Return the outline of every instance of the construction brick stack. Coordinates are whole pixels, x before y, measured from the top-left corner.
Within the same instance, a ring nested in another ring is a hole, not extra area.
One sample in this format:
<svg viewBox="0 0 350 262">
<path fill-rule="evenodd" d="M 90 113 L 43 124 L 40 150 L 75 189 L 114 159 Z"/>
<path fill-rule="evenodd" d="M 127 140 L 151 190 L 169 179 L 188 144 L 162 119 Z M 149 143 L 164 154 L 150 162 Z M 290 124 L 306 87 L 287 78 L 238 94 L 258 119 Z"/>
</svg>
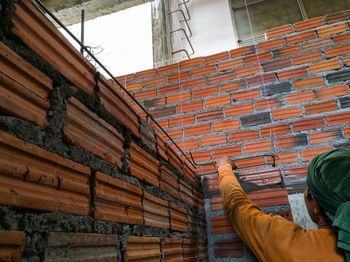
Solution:
<svg viewBox="0 0 350 262">
<path fill-rule="evenodd" d="M 282 215 L 288 219 L 292 219 L 288 198 L 291 194 L 300 193 L 304 190 L 308 163 L 316 155 L 325 151 L 340 147 L 348 147 L 350 135 L 350 91 L 349 87 L 350 73 L 350 11 L 311 19 L 271 29 L 266 32 L 266 41 L 213 55 L 195 58 L 178 63 L 123 76 L 117 77 L 153 115 L 161 125 L 177 142 L 187 154 L 192 153 L 194 160 L 198 163 L 207 164 L 211 159 L 226 156 L 232 157 L 240 169 L 239 173 L 241 177 L 258 185 L 255 189 L 247 190 L 249 198 L 256 202 L 265 212 Z M 213 261 L 243 259 L 249 260 L 249 253 L 234 232 L 222 209 L 222 201 L 218 191 L 217 175 L 211 165 L 197 165 L 197 172 L 201 174 L 206 185 L 204 194 L 208 228 L 208 242 L 209 260 Z M 270 154 L 276 155 L 276 165 L 272 164 Z M 144 116 L 135 103 L 134 108 Z M 256 168 L 245 168 L 254 164 Z"/>
<path fill-rule="evenodd" d="M 111 85 L 60 33 L 38 9 L 29 0 L 1 1 L 0 10 L 0 211 L 0 261 L 51 261 L 148 261 L 173 261 L 175 253 L 178 261 L 203 261 L 207 260 L 205 216 L 201 183 L 192 169 L 153 129 L 149 123 L 143 121 L 118 90 Z"/>
</svg>

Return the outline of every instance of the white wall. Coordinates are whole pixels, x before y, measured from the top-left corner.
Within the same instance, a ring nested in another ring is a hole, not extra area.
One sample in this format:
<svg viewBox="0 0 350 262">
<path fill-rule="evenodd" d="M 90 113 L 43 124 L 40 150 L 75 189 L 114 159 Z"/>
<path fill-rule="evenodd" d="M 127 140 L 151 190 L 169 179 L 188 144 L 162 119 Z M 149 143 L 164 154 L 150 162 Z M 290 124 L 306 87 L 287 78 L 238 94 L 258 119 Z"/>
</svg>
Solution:
<svg viewBox="0 0 350 262">
<path fill-rule="evenodd" d="M 237 39 L 234 31 L 232 14 L 230 2 L 229 0 L 190 0 L 189 6 L 191 15 L 190 26 L 193 32 L 193 36 L 191 40 L 195 50 L 195 55 L 192 57 L 204 56 L 213 54 L 232 49 L 238 47 Z"/>
<path fill-rule="evenodd" d="M 151 3 L 147 3 L 142 5 L 137 6 L 115 13 L 90 20 L 85 22 L 85 45 L 93 47 L 101 47 L 95 50 L 97 51 L 103 48 L 101 53 L 96 56 L 107 68 L 114 76 L 145 70 L 153 67 L 152 31 L 152 26 Z M 68 27 L 80 40 L 80 24 L 76 24 Z M 72 42 L 79 50 L 78 45 Z M 102 69 L 99 71 L 104 74 Z"/>
</svg>

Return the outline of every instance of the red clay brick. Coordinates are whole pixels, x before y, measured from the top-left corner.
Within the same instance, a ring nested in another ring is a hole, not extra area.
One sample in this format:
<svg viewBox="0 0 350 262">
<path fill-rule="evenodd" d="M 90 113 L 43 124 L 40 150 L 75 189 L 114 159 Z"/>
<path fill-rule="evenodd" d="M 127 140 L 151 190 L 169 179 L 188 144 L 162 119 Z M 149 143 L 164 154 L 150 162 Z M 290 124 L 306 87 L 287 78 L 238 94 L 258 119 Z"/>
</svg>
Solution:
<svg viewBox="0 0 350 262">
<path fill-rule="evenodd" d="M 199 57 L 195 58 L 186 60 L 180 62 L 180 69 L 182 69 L 186 68 L 200 65 L 204 64 L 204 60 L 203 57 Z"/>
<path fill-rule="evenodd" d="M 228 105 L 232 102 L 231 101 L 230 95 L 223 95 L 225 96 L 221 96 L 213 98 L 205 99 L 204 102 L 205 108 L 218 107 L 216 106 Z"/>
<path fill-rule="evenodd" d="M 160 239 L 157 237 L 146 237 L 128 236 L 128 240 L 125 253 L 124 254 L 124 260 L 122 260 L 126 262 L 130 261 L 160 261 L 161 257 L 160 246 Z"/>
<path fill-rule="evenodd" d="M 125 75 L 124 75 L 116 77 L 116 78 L 119 82 L 124 83 L 126 82 L 135 80 L 135 74 L 133 73 Z M 112 79 L 109 79 L 109 81 L 113 81 L 113 83 L 110 84 L 114 84 L 114 82 Z"/>
<path fill-rule="evenodd" d="M 210 133 L 210 124 L 206 124 L 202 125 L 198 125 L 191 127 L 186 127 L 185 130 L 185 137 L 194 136 L 202 135 Z"/>
<path fill-rule="evenodd" d="M 238 168 L 242 170 L 249 169 L 251 169 L 251 166 L 265 166 L 266 162 L 264 158 L 265 157 L 259 156 L 257 157 L 252 157 L 240 159 L 234 161 Z"/>
<path fill-rule="evenodd" d="M 244 143 L 243 145 L 244 153 L 249 154 L 249 153 L 264 152 L 273 150 L 272 143 L 271 145 L 271 140 L 264 140 L 262 141 L 252 142 L 248 143 Z"/>
<path fill-rule="evenodd" d="M 139 90 L 143 88 L 142 83 L 142 81 L 138 81 L 140 82 L 127 83 L 123 86 L 129 91 L 134 91 Z"/>
<path fill-rule="evenodd" d="M 228 61 L 221 63 L 218 64 L 218 68 L 220 72 L 231 70 L 235 68 L 240 67 L 244 65 L 243 63 L 243 59 L 242 58 L 238 58 L 238 59 Z"/>
<path fill-rule="evenodd" d="M 220 234 L 233 233 L 234 231 L 232 227 L 231 223 L 227 216 L 217 216 L 211 218 L 211 223 L 212 229 L 211 227 L 212 234 Z"/>
<path fill-rule="evenodd" d="M 191 71 L 181 71 L 177 72 L 173 74 L 169 74 L 168 76 L 168 80 L 169 84 L 171 82 L 177 82 L 187 79 L 191 78 Z"/>
<path fill-rule="evenodd" d="M 340 63 L 338 59 L 331 59 L 333 60 L 329 60 L 313 64 L 309 65 L 309 69 L 311 74 L 315 73 L 327 71 L 338 69 L 341 67 Z"/>
<path fill-rule="evenodd" d="M 323 117 L 316 117 L 312 118 L 308 118 L 296 121 L 292 123 L 293 129 L 296 132 L 310 130 L 314 129 L 321 128 L 325 127 L 325 125 Z"/>
<path fill-rule="evenodd" d="M 260 190 L 251 192 L 247 194 L 248 198 L 260 207 L 269 206 L 279 205 L 288 204 L 289 202 L 288 198 L 288 194 L 286 188 L 270 188 L 268 189 Z"/>
<path fill-rule="evenodd" d="M 203 171 L 202 174 L 202 175 L 206 174 L 210 174 L 217 173 L 217 169 L 216 169 L 211 165 L 206 165 L 202 166 Z"/>
<path fill-rule="evenodd" d="M 350 44 L 345 44 L 347 45 L 344 45 L 327 49 L 324 52 L 327 58 L 332 58 L 337 56 L 341 56 L 350 53 Z"/>
<path fill-rule="evenodd" d="M 198 68 L 192 69 L 192 77 L 196 77 L 212 73 L 216 72 L 216 68 L 215 65 L 205 65 L 207 66 L 203 66 Z"/>
<path fill-rule="evenodd" d="M 229 72 L 225 73 L 222 73 L 216 74 L 212 76 L 208 77 L 208 80 L 210 84 L 217 83 L 225 81 L 233 80 L 234 79 L 233 72 Z"/>
<path fill-rule="evenodd" d="M 210 155 L 210 151 L 208 150 L 199 150 L 201 151 L 196 151 L 192 152 L 192 155 L 195 161 L 196 162 L 200 162 L 209 161 L 211 159 Z"/>
<path fill-rule="evenodd" d="M 224 130 L 238 129 L 240 128 L 240 124 L 239 119 L 232 119 L 228 120 L 218 121 L 212 123 L 213 132 L 226 131 Z"/>
<path fill-rule="evenodd" d="M 308 115 L 310 114 L 314 114 L 326 112 L 337 110 L 338 108 L 336 101 L 337 100 L 330 100 L 328 101 L 327 101 L 316 103 L 305 105 L 304 104 L 305 109 L 305 113 Z"/>
<path fill-rule="evenodd" d="M 144 88 L 149 88 L 162 85 L 166 83 L 166 78 L 165 76 L 161 76 L 161 77 L 154 78 L 146 80 L 144 80 L 144 85 L 143 83 Z"/>
<path fill-rule="evenodd" d="M 277 156 L 278 156 L 276 160 L 276 164 L 278 165 L 282 165 L 294 163 L 298 163 L 299 162 L 297 153 L 294 151 L 290 151 L 292 152 L 286 152 L 278 153 Z"/>
<path fill-rule="evenodd" d="M 269 185 L 274 184 L 281 184 L 282 182 L 281 177 L 280 168 L 276 167 L 271 167 L 273 168 L 266 168 L 258 170 L 248 171 L 240 171 L 239 176 L 244 181 L 253 183 L 259 186 Z"/>
<path fill-rule="evenodd" d="M 327 36 L 344 32 L 348 30 L 347 27 L 346 23 L 341 23 L 343 24 L 340 24 L 328 26 L 321 28 L 317 29 L 318 36 L 321 38 L 322 37 Z"/>
<path fill-rule="evenodd" d="M 315 39 L 311 41 L 306 42 L 302 44 L 302 49 L 305 51 L 311 51 L 319 49 L 323 49 L 324 48 L 333 46 L 333 44 L 330 38 L 321 38 L 319 39 Z"/>
<path fill-rule="evenodd" d="M 230 132 L 230 142 L 232 143 L 239 142 L 243 141 L 256 140 L 260 138 L 259 133 L 258 131 L 248 130 L 242 130 L 240 131 Z"/>
<path fill-rule="evenodd" d="M 130 148 L 130 159 L 129 157 L 130 173 L 131 175 L 138 178 L 138 179 L 143 180 L 150 184 L 157 186 L 159 185 L 159 176 L 160 174 L 158 169 L 159 165 L 159 161 L 157 160 L 143 149 L 132 142 Z"/>
<path fill-rule="evenodd" d="M 292 104 L 296 104 L 304 102 L 311 101 L 315 100 L 315 97 L 313 91 L 303 91 L 305 92 L 293 93 L 295 94 L 285 95 L 284 97 L 286 101 L 287 106 L 288 105 Z"/>
<path fill-rule="evenodd" d="M 143 101 L 145 107 L 150 108 L 158 106 L 162 106 L 166 104 L 165 101 L 165 97 L 160 97 L 156 98 L 150 99 Z"/>
<path fill-rule="evenodd" d="M 346 95 L 350 93 L 349 90 L 348 86 L 344 84 L 340 85 L 338 85 L 330 87 L 323 88 L 316 90 L 316 95 L 318 100 L 321 100 L 329 98 L 341 96 Z"/>
<path fill-rule="evenodd" d="M 143 209 L 144 225 L 154 227 L 166 228 L 170 228 L 169 218 L 168 207 L 168 202 L 152 195 L 146 192 L 144 192 L 142 203 Z"/>
<path fill-rule="evenodd" d="M 226 52 L 223 52 L 216 54 L 204 57 L 206 64 L 208 64 L 216 62 L 223 60 L 229 59 L 229 52 L 225 51 Z"/>
<path fill-rule="evenodd" d="M 176 94 L 168 95 L 167 98 L 167 104 L 178 103 L 182 102 L 181 103 L 186 101 L 191 100 L 191 94 L 188 90 L 188 92 L 181 92 Z"/>
<path fill-rule="evenodd" d="M 230 92 L 236 90 L 244 89 L 246 86 L 246 84 L 245 80 L 241 80 L 237 81 L 227 83 L 221 84 L 220 85 L 220 91 L 221 93 Z"/>
<path fill-rule="evenodd" d="M 278 38 L 280 39 L 266 40 L 268 41 L 258 43 L 258 48 L 260 51 L 263 50 L 270 49 L 278 47 L 281 47 L 285 45 L 285 40 L 282 38 Z"/>
<path fill-rule="evenodd" d="M 150 77 L 153 77 L 157 75 L 157 70 L 155 69 L 149 69 L 147 70 L 141 71 L 136 73 L 135 75 L 136 79 L 142 79 Z"/>
<path fill-rule="evenodd" d="M 251 113 L 253 113 L 253 108 L 252 103 L 247 103 L 243 104 L 232 106 L 225 108 L 226 117 L 233 116 L 237 116 L 246 114 Z"/>
<path fill-rule="evenodd" d="M 139 91 L 135 93 L 134 92 L 134 97 L 138 100 L 149 98 L 153 98 L 157 96 L 157 89 L 150 89 L 152 90 L 147 90 Z"/>
<path fill-rule="evenodd" d="M 293 81 L 293 83 L 295 90 L 299 90 L 307 88 L 315 87 L 324 85 L 324 81 L 323 76 L 317 76 L 315 77 L 306 78 L 299 80 L 297 80 Z"/>
<path fill-rule="evenodd" d="M 177 110 L 177 106 L 175 104 L 174 106 L 164 107 L 160 107 L 155 109 L 151 111 L 153 116 L 153 117 L 157 118 L 169 116 L 176 114 Z"/>
<path fill-rule="evenodd" d="M 236 78 L 240 78 L 251 75 L 254 75 L 262 71 L 263 70 L 259 63 L 255 65 L 246 66 L 242 68 L 240 68 L 235 70 Z"/>
<path fill-rule="evenodd" d="M 205 136 L 200 138 L 201 143 L 201 147 L 211 146 L 225 144 L 227 143 L 227 135 L 225 134 L 217 134 L 219 135 L 215 135 Z"/>
<path fill-rule="evenodd" d="M 326 116 L 326 119 L 328 126 L 332 126 L 337 125 L 346 124 L 350 123 L 350 111 L 347 112 L 337 113 L 329 115 Z"/>
<path fill-rule="evenodd" d="M 170 118 L 170 126 L 173 127 L 182 126 L 192 124 L 195 122 L 195 116 L 193 115 L 185 115 L 185 116 Z"/>
<path fill-rule="evenodd" d="M 308 74 L 306 67 L 301 67 L 299 68 L 290 70 L 279 72 L 278 71 L 277 76 L 280 81 L 285 80 L 296 78 L 304 76 L 307 76 Z"/>
<path fill-rule="evenodd" d="M 21 260 L 22 253 L 23 249 L 23 243 L 25 239 L 26 235 L 25 232 L 21 231 L 10 231 L 0 230 L 0 261 L 16 262 Z"/>
<path fill-rule="evenodd" d="M 167 130 L 167 132 L 172 139 L 178 139 L 183 137 L 183 129 L 181 128 L 179 129 L 178 129 Z"/>
<path fill-rule="evenodd" d="M 306 31 L 308 32 L 304 32 L 292 35 L 293 36 L 289 36 L 286 38 L 288 46 L 289 45 L 294 44 L 306 41 L 311 40 L 316 38 L 315 32 L 313 31 Z"/>
<path fill-rule="evenodd" d="M 328 24 L 334 23 L 346 20 L 349 20 L 350 15 L 349 14 L 349 10 L 346 10 L 332 14 L 326 15 L 325 18 Z"/>
<path fill-rule="evenodd" d="M 156 89 L 152 89 L 155 90 L 159 89 L 158 90 L 159 95 L 163 95 L 171 93 L 180 92 L 180 84 L 178 83 L 174 83 L 176 84 L 172 84 L 159 87 Z"/>
<path fill-rule="evenodd" d="M 328 145 L 330 146 L 326 146 L 316 147 L 308 148 L 301 150 L 301 154 L 302 160 L 303 162 L 307 161 L 311 161 L 315 156 L 324 152 L 329 151 L 333 149 L 332 146 Z"/>
<path fill-rule="evenodd" d="M 197 114 L 197 122 L 201 122 L 214 120 L 218 119 L 223 118 L 223 109 L 217 109 L 210 111 L 206 111 L 198 113 Z"/>
<path fill-rule="evenodd" d="M 234 49 L 230 51 L 231 55 L 232 58 L 237 57 L 243 56 L 257 52 L 256 51 L 255 46 L 253 45 L 249 45 L 251 46 L 246 46 Z"/>
<path fill-rule="evenodd" d="M 105 160 L 117 166 L 121 169 L 122 167 L 122 163 L 121 158 L 124 154 L 123 144 L 124 140 L 123 136 L 112 126 L 92 112 L 75 98 L 71 98 L 68 102 L 67 109 L 67 115 L 63 131 L 68 143 L 84 148 Z"/>
<path fill-rule="evenodd" d="M 249 100 L 260 97 L 260 90 L 258 89 L 255 89 L 251 90 L 245 91 L 234 93 L 232 95 L 234 103 L 236 101 L 240 101 Z"/>
<path fill-rule="evenodd" d="M 298 22 L 294 24 L 296 32 L 302 31 L 313 28 L 321 26 L 325 24 L 323 17 L 319 16 L 321 17 L 317 17 L 309 19 L 299 22 Z"/>
<path fill-rule="evenodd" d="M 187 221 L 187 211 L 185 208 L 181 208 L 175 204 L 173 203 L 171 203 L 170 214 L 171 220 L 170 222 L 171 226 L 171 230 L 173 230 L 183 232 L 188 232 Z"/>
<path fill-rule="evenodd" d="M 215 249 L 214 254 L 215 258 L 243 258 L 243 244 L 242 240 L 238 237 L 233 237 L 235 238 L 221 240 L 217 240 L 215 243 Z"/>
<path fill-rule="evenodd" d="M 266 98 L 258 100 L 255 101 L 255 107 L 257 111 L 262 110 L 278 107 L 282 106 L 282 104 L 279 98 L 275 97 L 271 98 Z"/>
<path fill-rule="evenodd" d="M 350 138 L 350 127 L 344 127 L 344 132 L 346 137 L 349 138 Z"/>
<path fill-rule="evenodd" d="M 168 162 L 177 170 L 182 170 L 183 162 L 178 153 L 177 152 L 178 149 L 172 144 L 167 144 L 167 153 L 169 161 Z"/>
<path fill-rule="evenodd" d="M 275 70 L 284 68 L 288 67 L 292 65 L 291 60 L 290 58 L 286 57 L 287 58 L 275 59 L 274 60 L 267 62 L 266 61 L 263 65 L 264 72 L 275 71 Z"/>
<path fill-rule="evenodd" d="M 219 158 L 225 156 L 240 156 L 241 154 L 241 147 L 238 145 L 235 145 L 231 146 L 226 146 L 218 148 L 216 148 L 212 149 L 213 158 Z"/>
<path fill-rule="evenodd" d="M 288 25 L 285 25 L 277 27 L 270 29 L 269 29 L 265 32 L 265 36 L 266 40 L 268 40 L 277 36 L 280 36 L 288 34 L 293 33 L 293 28 L 291 24 L 286 24 Z"/>
<path fill-rule="evenodd" d="M 255 63 L 260 63 L 266 60 L 268 60 L 272 59 L 272 56 L 271 51 L 266 51 L 264 52 L 258 53 L 251 55 L 245 57 L 245 61 L 247 65 Z"/>
<path fill-rule="evenodd" d="M 157 120 L 158 124 L 164 129 L 168 129 L 169 127 L 169 123 L 168 119 L 164 119 L 166 120 Z M 158 129 L 158 127 L 155 123 L 151 124 L 155 127 L 154 128 Z"/>
<path fill-rule="evenodd" d="M 299 45 L 293 45 L 295 46 L 290 46 L 278 49 L 272 51 L 273 53 L 274 58 L 278 58 L 286 56 L 290 56 L 292 55 L 299 54 L 301 50 Z"/>
<path fill-rule="evenodd" d="M 303 146 L 307 145 L 306 135 L 295 135 L 291 136 L 285 136 L 276 138 L 276 140 L 277 148 L 281 149 L 282 148 L 290 148 L 299 146 Z"/>
<path fill-rule="evenodd" d="M 305 54 L 294 56 L 292 58 L 294 66 L 295 65 L 299 65 L 308 63 L 320 60 L 324 59 L 323 58 L 321 51 L 317 51 L 315 52 L 305 53 Z"/>
<path fill-rule="evenodd" d="M 291 119 L 289 118 L 300 117 L 303 115 L 301 108 L 301 107 L 297 106 L 299 107 L 291 107 L 287 108 L 279 109 L 272 111 L 273 117 L 274 120 Z"/>
<path fill-rule="evenodd" d="M 157 69 L 158 75 L 161 75 L 177 71 L 181 70 L 180 69 L 180 64 L 178 63 L 174 63 L 176 64 L 173 64 L 162 66 Z"/>
<path fill-rule="evenodd" d="M 267 74 L 259 75 L 248 78 L 248 86 L 251 87 L 260 85 L 264 85 L 268 83 L 275 82 L 276 80 L 275 74 L 274 73 L 271 73 Z"/>
<path fill-rule="evenodd" d="M 285 123 L 286 124 L 279 124 L 265 127 L 261 128 L 261 135 L 264 139 L 264 137 L 269 137 L 286 134 L 290 133 L 290 129 L 289 124 Z"/>
<path fill-rule="evenodd" d="M 329 130 L 325 131 L 315 132 L 309 133 L 310 143 L 313 144 L 318 144 L 333 141 L 344 138 L 343 137 L 341 132 L 339 129 L 335 129 L 333 130 Z"/>
<path fill-rule="evenodd" d="M 180 190 L 180 199 L 181 199 L 188 204 L 193 205 L 194 201 L 193 196 L 192 186 L 188 183 L 181 180 L 180 180 L 179 184 Z"/>
<path fill-rule="evenodd" d="M 197 149 L 199 148 L 199 144 L 198 139 L 188 139 L 186 140 L 179 141 L 177 142 L 181 147 L 182 149 L 186 151 L 189 150 Z"/>
<path fill-rule="evenodd" d="M 297 167 L 285 168 L 285 177 L 288 178 L 294 179 L 297 178 L 303 178 L 307 176 L 307 172 L 308 166 L 295 166 Z"/>
<path fill-rule="evenodd" d="M 205 77 L 201 77 L 203 78 L 195 79 L 183 82 L 182 85 L 183 88 L 186 89 L 196 88 L 199 87 L 206 86 L 206 79 Z"/>
<path fill-rule="evenodd" d="M 334 42 L 337 44 L 341 44 L 350 42 L 350 33 L 348 32 L 346 33 L 341 35 L 337 35 L 333 37 L 332 37 Z"/>
<path fill-rule="evenodd" d="M 179 113 L 185 113 L 193 111 L 197 111 L 203 109 L 202 101 L 193 101 L 195 102 L 186 103 L 179 105 L 178 109 Z"/>
<path fill-rule="evenodd" d="M 166 238 L 162 240 L 161 245 L 161 250 L 163 254 L 164 260 L 165 261 L 183 261 L 183 256 L 182 239 L 170 238 Z"/>
<path fill-rule="evenodd" d="M 167 161 L 168 159 L 166 152 L 166 145 L 164 139 L 160 134 L 156 134 L 157 151 L 160 156 Z"/>
<path fill-rule="evenodd" d="M 195 99 L 204 97 L 209 96 L 217 95 L 218 92 L 217 87 L 218 86 L 210 86 L 212 87 L 207 87 L 196 90 L 193 90 L 193 98 Z"/>
<path fill-rule="evenodd" d="M 96 174 L 94 192 L 94 220 L 103 220 L 112 221 L 130 224 L 143 224 L 141 200 L 142 190 L 132 185 L 118 179 L 113 178 L 98 171 Z"/>
</svg>

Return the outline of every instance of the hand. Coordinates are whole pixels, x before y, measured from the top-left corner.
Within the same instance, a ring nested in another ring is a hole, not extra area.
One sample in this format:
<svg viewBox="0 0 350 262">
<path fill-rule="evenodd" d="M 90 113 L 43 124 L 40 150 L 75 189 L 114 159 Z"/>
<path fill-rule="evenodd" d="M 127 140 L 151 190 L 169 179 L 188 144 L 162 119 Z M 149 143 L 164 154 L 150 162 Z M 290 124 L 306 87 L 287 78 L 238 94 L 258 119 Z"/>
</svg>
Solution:
<svg viewBox="0 0 350 262">
<path fill-rule="evenodd" d="M 211 162 L 214 166 L 217 170 L 218 169 L 222 166 L 226 164 L 230 164 L 232 167 L 232 169 L 236 169 L 237 167 L 234 163 L 229 157 L 225 156 L 226 157 L 218 158 L 220 159 L 211 160 Z"/>
</svg>

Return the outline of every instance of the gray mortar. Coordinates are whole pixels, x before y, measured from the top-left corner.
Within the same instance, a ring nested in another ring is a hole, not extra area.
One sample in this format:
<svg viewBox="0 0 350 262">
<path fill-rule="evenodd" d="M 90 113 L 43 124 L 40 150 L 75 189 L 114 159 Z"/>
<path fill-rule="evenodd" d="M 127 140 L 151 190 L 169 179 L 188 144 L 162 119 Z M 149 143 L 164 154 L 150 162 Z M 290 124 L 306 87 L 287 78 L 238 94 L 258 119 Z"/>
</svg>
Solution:
<svg viewBox="0 0 350 262">
<path fill-rule="evenodd" d="M 10 19 L 12 18 L 14 10 L 14 4 L 15 0 L 0 0 L 0 18 L 1 16 L 0 23 L 0 40 L 2 40 L 4 36 L 5 35 L 6 35 L 9 29 L 10 25 Z"/>
</svg>

